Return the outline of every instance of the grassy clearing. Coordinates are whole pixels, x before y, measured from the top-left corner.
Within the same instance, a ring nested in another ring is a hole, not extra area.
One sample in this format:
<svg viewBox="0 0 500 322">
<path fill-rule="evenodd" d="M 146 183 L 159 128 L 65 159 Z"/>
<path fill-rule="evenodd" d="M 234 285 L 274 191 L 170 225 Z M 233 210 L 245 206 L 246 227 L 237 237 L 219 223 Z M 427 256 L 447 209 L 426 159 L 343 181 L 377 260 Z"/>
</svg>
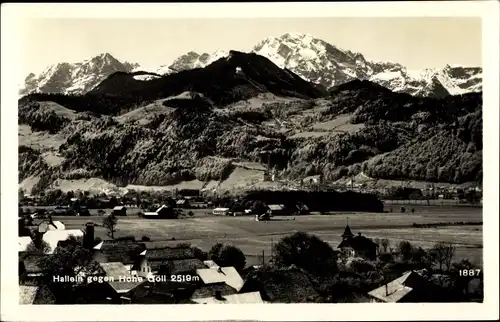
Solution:
<svg viewBox="0 0 500 322">
<path fill-rule="evenodd" d="M 71 120 L 75 120 L 77 117 L 78 113 L 54 102 L 48 101 L 44 101 L 46 102 L 39 102 L 41 110 L 48 111 L 54 111 L 57 116 L 64 117 Z"/>
<path fill-rule="evenodd" d="M 18 126 L 18 146 L 27 146 L 35 149 L 44 151 L 49 150 L 56 150 L 65 142 L 65 138 L 60 135 L 53 135 L 46 132 L 33 132 L 29 125 L 22 124 Z"/>
<path fill-rule="evenodd" d="M 353 133 L 365 127 L 365 124 L 353 124 L 349 123 L 351 115 L 349 114 L 343 114 L 336 117 L 335 119 L 324 122 L 314 124 L 313 127 L 314 130 L 323 131 L 329 131 L 340 132 Z"/>
<path fill-rule="evenodd" d="M 163 103 L 164 99 L 160 99 L 162 100 L 157 100 L 143 107 L 138 108 L 131 111 L 122 115 L 115 117 L 115 120 L 121 123 L 127 123 L 136 121 L 140 124 L 148 124 L 149 122 L 148 118 L 158 114 L 171 112 L 174 108 L 164 106 Z"/>
<path fill-rule="evenodd" d="M 316 137 L 320 137 L 325 136 L 329 134 L 329 132 L 321 132 L 307 131 L 305 132 L 300 132 L 293 135 L 289 138 L 305 138 Z"/>
</svg>

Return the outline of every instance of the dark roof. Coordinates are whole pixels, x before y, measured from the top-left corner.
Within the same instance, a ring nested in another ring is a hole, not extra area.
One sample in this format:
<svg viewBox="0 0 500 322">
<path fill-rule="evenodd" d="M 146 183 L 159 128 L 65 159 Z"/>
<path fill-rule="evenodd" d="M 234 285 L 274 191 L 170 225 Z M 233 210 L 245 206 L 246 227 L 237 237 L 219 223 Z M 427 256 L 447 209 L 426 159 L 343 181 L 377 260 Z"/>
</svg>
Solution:
<svg viewBox="0 0 500 322">
<path fill-rule="evenodd" d="M 204 285 L 200 287 L 195 290 L 191 297 L 191 299 L 203 298 L 212 297 L 214 296 L 216 291 L 220 291 L 222 296 L 231 295 L 231 294 L 235 294 L 238 292 L 234 288 L 230 286 L 223 282 L 219 282 L 221 283 L 215 283 Z"/>
<path fill-rule="evenodd" d="M 169 274 L 175 274 L 191 272 L 195 272 L 197 269 L 206 268 L 206 266 L 201 260 L 197 259 L 183 259 L 181 260 L 173 260 L 168 262 L 167 264 L 161 265 L 159 269 L 160 273 L 165 272 Z"/>
<path fill-rule="evenodd" d="M 191 259 L 195 258 L 194 251 L 189 247 L 165 247 L 163 248 L 148 249 L 146 252 L 146 258 L 150 261 L 167 261 L 172 260 Z"/>
<path fill-rule="evenodd" d="M 263 300 L 272 302 L 287 303 L 315 302 L 321 297 L 315 290 L 311 281 L 306 273 L 300 269 L 296 268 L 288 268 L 284 269 L 262 270 L 251 272 L 245 284 L 240 292 L 245 292 L 260 291 Z"/>
<path fill-rule="evenodd" d="M 106 256 L 106 262 L 120 262 L 124 264 L 130 264 L 134 263 L 139 254 L 144 251 L 146 247 L 143 243 L 139 243 L 134 241 L 124 240 L 105 240 L 102 245 L 98 252 Z"/>
<path fill-rule="evenodd" d="M 378 244 L 375 243 L 370 239 L 366 237 L 362 236 L 354 236 L 356 237 L 352 237 L 344 239 L 338 246 L 338 248 L 349 247 L 350 247 L 356 250 L 371 249 L 378 247 Z"/>
<path fill-rule="evenodd" d="M 344 233 L 343 232 L 342 237 L 353 237 L 354 235 L 351 231 L 350 227 L 348 226 L 350 225 L 346 225 Z"/>
<path fill-rule="evenodd" d="M 24 253 L 20 259 L 24 266 L 26 273 L 30 274 L 34 274 L 43 272 L 43 271 L 40 267 L 40 261 L 48 257 L 48 255 L 44 254 L 36 254 Z"/>
<path fill-rule="evenodd" d="M 133 292 L 132 297 L 132 303 L 157 304 L 190 304 L 195 303 L 189 300 L 189 299 L 194 289 L 195 285 L 186 283 L 173 282 L 169 281 L 159 282 L 154 283 L 148 282 L 145 285 L 149 286 L 143 290 L 145 291 L 139 292 Z"/>
<path fill-rule="evenodd" d="M 385 302 L 425 302 L 428 300 L 434 302 L 433 298 L 439 298 L 440 290 L 434 285 L 428 281 L 419 274 L 413 271 L 405 273 L 400 277 L 368 293 L 371 296 Z"/>
</svg>

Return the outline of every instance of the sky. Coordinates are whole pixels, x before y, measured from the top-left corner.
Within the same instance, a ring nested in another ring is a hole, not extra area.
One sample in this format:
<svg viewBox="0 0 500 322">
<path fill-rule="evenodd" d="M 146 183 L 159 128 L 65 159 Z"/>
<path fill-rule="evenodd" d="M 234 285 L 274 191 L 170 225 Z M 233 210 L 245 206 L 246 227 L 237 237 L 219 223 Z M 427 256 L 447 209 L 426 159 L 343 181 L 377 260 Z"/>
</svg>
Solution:
<svg viewBox="0 0 500 322">
<path fill-rule="evenodd" d="M 55 18 L 31 19 L 23 24 L 20 37 L 21 68 L 19 77 L 23 79 L 31 72 L 38 73 L 50 65 L 61 62 L 77 62 L 107 52 L 121 61 L 135 62 L 146 68 L 157 68 L 162 65 L 169 64 L 179 56 L 191 50 L 200 53 L 206 52 L 210 53 L 219 49 L 249 51 L 260 41 L 268 37 L 278 37 L 287 32 L 297 32 L 310 34 L 340 48 L 362 53 L 368 59 L 379 61 L 391 61 L 401 63 L 410 69 L 437 68 L 449 64 L 469 66 L 481 66 L 481 19 L 464 17 L 415 17 L 405 18 L 380 17 L 374 18 L 358 17 L 346 18 L 334 17 L 332 18 L 259 18 L 149 19 L 66 19 Z"/>
</svg>

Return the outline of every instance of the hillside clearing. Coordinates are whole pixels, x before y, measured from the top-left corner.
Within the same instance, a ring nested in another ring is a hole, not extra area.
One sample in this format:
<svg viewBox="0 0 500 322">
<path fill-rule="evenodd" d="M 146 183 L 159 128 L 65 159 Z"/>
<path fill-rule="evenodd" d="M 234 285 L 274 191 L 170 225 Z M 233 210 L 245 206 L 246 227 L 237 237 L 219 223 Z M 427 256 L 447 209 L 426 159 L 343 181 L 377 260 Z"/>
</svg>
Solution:
<svg viewBox="0 0 500 322">
<path fill-rule="evenodd" d="M 46 132 L 33 132 L 30 126 L 22 124 L 18 128 L 18 145 L 30 147 L 36 150 L 40 150 L 44 151 L 49 150 L 56 150 L 65 142 L 65 138 L 57 134 L 53 135 Z"/>
</svg>

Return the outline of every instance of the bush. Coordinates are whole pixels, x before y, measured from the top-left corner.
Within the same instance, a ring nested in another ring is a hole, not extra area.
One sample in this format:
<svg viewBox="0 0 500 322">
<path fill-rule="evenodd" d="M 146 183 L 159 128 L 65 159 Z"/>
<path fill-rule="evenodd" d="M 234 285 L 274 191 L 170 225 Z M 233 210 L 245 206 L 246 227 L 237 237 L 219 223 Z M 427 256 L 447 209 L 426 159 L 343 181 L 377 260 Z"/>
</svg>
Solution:
<svg viewBox="0 0 500 322">
<path fill-rule="evenodd" d="M 146 236 L 142 236 L 141 241 L 142 241 L 146 242 L 151 241 L 150 237 Z"/>
<path fill-rule="evenodd" d="M 246 258 L 242 251 L 238 248 L 234 246 L 230 245 L 224 245 L 220 243 L 216 243 L 209 252 L 209 258 L 222 267 L 233 266 L 237 271 L 241 272 L 244 268 L 246 264 Z"/>
<path fill-rule="evenodd" d="M 350 264 L 351 269 L 355 272 L 359 274 L 362 274 L 370 272 L 376 271 L 376 269 L 374 265 L 369 262 L 366 261 L 361 259 L 354 259 Z"/>
</svg>

